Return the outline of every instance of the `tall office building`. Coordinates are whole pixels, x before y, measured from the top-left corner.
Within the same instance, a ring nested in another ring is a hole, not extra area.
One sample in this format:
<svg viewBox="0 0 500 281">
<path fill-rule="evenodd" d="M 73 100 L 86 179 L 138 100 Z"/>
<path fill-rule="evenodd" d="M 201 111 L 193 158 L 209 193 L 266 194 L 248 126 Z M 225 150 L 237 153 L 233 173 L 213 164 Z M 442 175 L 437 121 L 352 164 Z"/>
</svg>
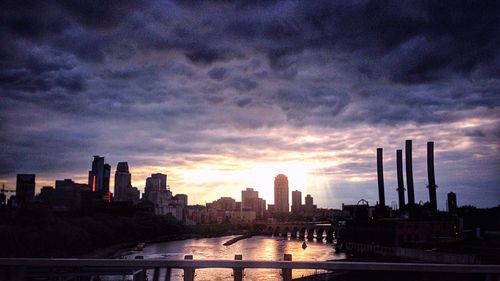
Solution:
<svg viewBox="0 0 500 281">
<path fill-rule="evenodd" d="M 35 197 L 35 174 L 17 174 L 16 185 L 16 202 L 21 205 L 31 202 L 33 202 Z"/>
<path fill-rule="evenodd" d="M 305 198 L 305 204 L 304 208 L 306 213 L 311 213 L 315 211 L 316 211 L 317 206 L 313 204 L 313 198 L 309 193 Z"/>
<path fill-rule="evenodd" d="M 167 175 L 158 173 L 152 175 L 146 179 L 145 191 L 142 198 L 152 202 L 155 207 L 155 214 L 159 214 L 163 215 L 168 212 L 168 206 L 169 202 L 172 198 L 172 193 L 167 187 Z"/>
<path fill-rule="evenodd" d="M 455 193 L 453 192 L 451 192 L 447 194 L 447 202 L 448 212 L 451 214 L 456 215 L 457 213 L 457 198 Z"/>
<path fill-rule="evenodd" d="M 185 194 L 177 194 L 174 196 L 174 200 L 176 200 L 182 207 L 186 207 L 188 204 L 188 196 Z"/>
<path fill-rule="evenodd" d="M 128 163 L 126 162 L 119 162 L 115 173 L 114 199 L 117 201 L 128 201 L 128 197 L 129 189 L 132 188 L 131 181 L 131 174 L 129 171 Z"/>
<path fill-rule="evenodd" d="M 274 210 L 276 214 L 281 214 L 285 213 L 285 214 L 289 212 L 289 195 L 288 178 L 284 174 L 280 174 L 275 177 L 274 186 L 274 200 L 275 204 Z"/>
<path fill-rule="evenodd" d="M 111 196 L 109 193 L 110 193 L 110 185 L 111 167 L 109 164 L 104 164 L 104 169 L 103 186 L 103 191 L 104 193 L 108 193 L 108 195 Z"/>
<path fill-rule="evenodd" d="M 293 214 L 297 214 L 301 212 L 302 208 L 302 202 L 301 198 L 302 196 L 300 191 L 296 190 L 294 191 L 292 191 L 292 200 L 291 211 Z"/>
<path fill-rule="evenodd" d="M 246 190 L 242 190 L 242 209 L 248 209 L 252 210 L 256 209 L 256 207 L 258 196 L 258 191 L 256 191 L 251 188 L 247 188 Z"/>
<path fill-rule="evenodd" d="M 256 191 L 252 188 L 247 188 L 246 190 L 242 190 L 242 195 L 241 210 L 244 211 L 255 211 L 257 219 L 258 218 L 262 218 L 264 215 L 266 207 L 265 206 L 265 200 L 264 200 L 258 196 L 258 191 Z"/>
<path fill-rule="evenodd" d="M 146 179 L 145 192 L 146 197 L 147 199 L 152 192 L 156 192 L 167 191 L 167 175 L 159 173 L 152 174 L 152 175 Z"/>
<path fill-rule="evenodd" d="M 157 179 L 159 183 L 159 188 L 163 190 L 165 190 L 167 187 L 167 176 L 166 174 L 158 173 L 154 173 L 156 174 L 152 174 L 151 177 Z"/>
<path fill-rule="evenodd" d="M 111 169 L 109 164 L 104 164 L 104 157 L 94 156 L 94 159 L 92 163 L 92 169 L 89 171 L 88 184 L 92 192 L 99 192 L 104 194 L 109 193 L 109 189 L 110 171 Z"/>
</svg>

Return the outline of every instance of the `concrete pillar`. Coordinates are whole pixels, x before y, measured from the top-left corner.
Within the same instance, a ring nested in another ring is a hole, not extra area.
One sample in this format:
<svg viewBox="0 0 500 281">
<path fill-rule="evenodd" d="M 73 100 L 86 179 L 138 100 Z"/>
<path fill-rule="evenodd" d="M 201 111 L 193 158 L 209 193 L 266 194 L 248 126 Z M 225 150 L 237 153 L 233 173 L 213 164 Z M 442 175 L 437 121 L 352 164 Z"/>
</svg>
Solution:
<svg viewBox="0 0 500 281">
<path fill-rule="evenodd" d="M 291 281 L 292 279 L 292 269 L 284 268 L 283 267 L 282 272 L 283 281 Z M 284 254 L 284 261 L 292 261 L 292 255 L 290 254 Z"/>
<path fill-rule="evenodd" d="M 234 281 L 241 281 L 243 280 L 244 272 L 243 274 L 244 269 L 242 268 L 233 268 L 233 273 Z M 234 259 L 237 260 L 242 260 L 242 255 L 235 255 Z"/>
<path fill-rule="evenodd" d="M 183 268 L 184 272 L 184 281 L 194 281 L 195 273 L 195 268 L 189 267 L 185 267 L 187 268 Z M 193 260 L 193 256 L 191 255 L 185 255 L 184 258 L 184 260 Z"/>
</svg>

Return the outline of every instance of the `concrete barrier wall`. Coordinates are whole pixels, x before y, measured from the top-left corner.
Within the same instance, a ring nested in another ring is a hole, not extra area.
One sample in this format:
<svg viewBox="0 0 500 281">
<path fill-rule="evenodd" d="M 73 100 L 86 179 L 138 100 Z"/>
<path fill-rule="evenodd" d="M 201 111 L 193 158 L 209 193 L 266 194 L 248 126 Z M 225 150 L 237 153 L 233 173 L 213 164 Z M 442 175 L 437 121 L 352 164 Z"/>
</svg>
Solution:
<svg viewBox="0 0 500 281">
<path fill-rule="evenodd" d="M 346 242 L 346 250 L 356 253 L 371 254 L 375 254 L 388 257 L 395 257 L 435 263 L 465 264 L 472 264 L 479 263 L 477 256 L 473 254 L 459 254 L 447 253 L 408 248 L 396 247 L 392 247 L 360 243 Z"/>
</svg>

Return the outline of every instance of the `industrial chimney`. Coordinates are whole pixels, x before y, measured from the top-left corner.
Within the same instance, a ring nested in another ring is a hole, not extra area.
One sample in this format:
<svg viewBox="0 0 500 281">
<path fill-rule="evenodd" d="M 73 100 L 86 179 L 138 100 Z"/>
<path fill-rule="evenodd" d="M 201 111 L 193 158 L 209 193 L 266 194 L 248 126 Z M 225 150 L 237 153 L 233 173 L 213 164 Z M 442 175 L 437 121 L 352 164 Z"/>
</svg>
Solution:
<svg viewBox="0 0 500 281">
<path fill-rule="evenodd" d="M 406 140 L 405 145 L 406 174 L 408 193 L 408 204 L 410 207 L 414 206 L 415 202 L 414 188 L 413 181 L 412 159 L 412 140 Z"/>
<path fill-rule="evenodd" d="M 428 178 L 428 182 L 429 196 L 431 212 L 437 212 L 437 206 L 436 189 L 437 187 L 435 181 L 434 160 L 434 142 L 427 142 L 427 162 Z"/>
<path fill-rule="evenodd" d="M 383 149 L 381 148 L 377 148 L 377 169 L 378 185 L 379 201 L 379 205 L 381 206 L 385 206 L 384 184 L 383 171 Z"/>
<path fill-rule="evenodd" d="M 397 181 L 398 185 L 397 192 L 398 190 L 399 208 L 400 210 L 404 209 L 405 205 L 405 195 L 404 191 L 405 191 L 404 187 L 403 170 L 402 155 L 402 151 L 403 150 L 400 149 L 396 150 L 397 173 Z"/>
</svg>

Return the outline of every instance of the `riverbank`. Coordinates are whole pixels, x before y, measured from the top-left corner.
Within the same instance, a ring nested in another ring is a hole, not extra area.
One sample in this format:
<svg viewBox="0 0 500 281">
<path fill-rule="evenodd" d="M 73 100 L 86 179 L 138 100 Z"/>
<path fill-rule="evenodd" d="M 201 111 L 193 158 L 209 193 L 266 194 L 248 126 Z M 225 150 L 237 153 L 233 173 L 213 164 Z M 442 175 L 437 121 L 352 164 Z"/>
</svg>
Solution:
<svg viewBox="0 0 500 281">
<path fill-rule="evenodd" d="M 214 238 L 227 236 L 240 235 L 226 242 L 233 241 L 231 244 L 233 244 L 240 240 L 252 237 L 253 235 L 245 234 L 241 234 L 241 231 L 235 231 L 235 232 L 215 234 L 200 234 L 190 233 L 178 235 L 166 235 L 146 240 L 140 240 L 133 242 L 124 243 L 108 246 L 110 247 L 100 248 L 85 254 L 78 257 L 83 258 L 119 258 L 132 249 L 139 243 L 143 242 L 147 245 L 150 244 L 191 239 Z M 231 240 L 237 239 L 234 241 Z"/>
<path fill-rule="evenodd" d="M 195 238 L 204 238 L 246 234 L 250 229 L 228 224 L 196 225 L 192 226 L 184 225 L 171 216 L 157 216 L 145 213 L 126 215 L 120 215 L 108 213 L 79 214 L 69 213 L 55 213 L 42 208 L 35 208 L 31 209 L 16 209 L 0 212 L 0 257 L 9 258 L 73 258 L 78 257 L 101 258 L 118 256 L 117 252 L 125 248 L 132 248 L 141 242 L 154 243 Z"/>
</svg>

